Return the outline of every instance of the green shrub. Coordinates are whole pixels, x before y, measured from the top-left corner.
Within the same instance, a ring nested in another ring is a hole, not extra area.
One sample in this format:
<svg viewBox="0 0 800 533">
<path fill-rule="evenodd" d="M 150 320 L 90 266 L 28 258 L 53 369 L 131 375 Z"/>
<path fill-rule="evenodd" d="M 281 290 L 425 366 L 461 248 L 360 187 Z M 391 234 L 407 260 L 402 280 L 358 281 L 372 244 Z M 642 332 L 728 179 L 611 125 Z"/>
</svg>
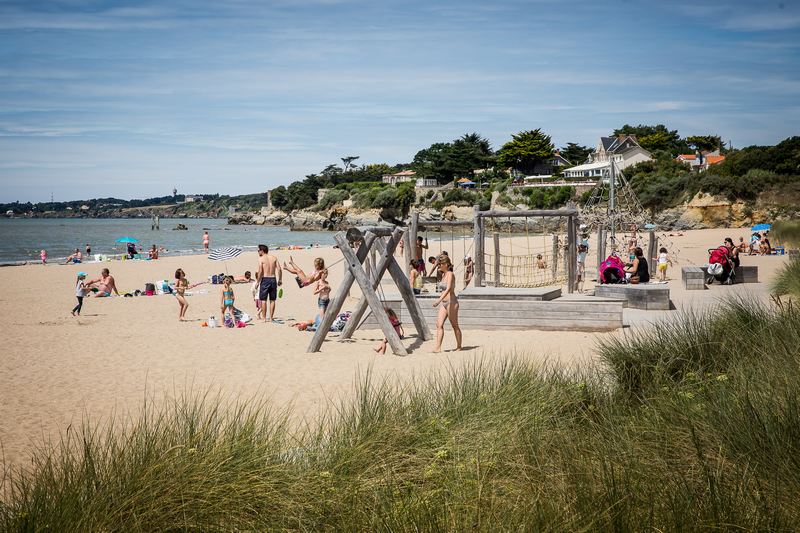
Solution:
<svg viewBox="0 0 800 533">
<path fill-rule="evenodd" d="M 327 210 L 344 201 L 350 198 L 350 193 L 345 190 L 334 189 L 329 191 L 317 205 L 317 210 Z"/>
</svg>

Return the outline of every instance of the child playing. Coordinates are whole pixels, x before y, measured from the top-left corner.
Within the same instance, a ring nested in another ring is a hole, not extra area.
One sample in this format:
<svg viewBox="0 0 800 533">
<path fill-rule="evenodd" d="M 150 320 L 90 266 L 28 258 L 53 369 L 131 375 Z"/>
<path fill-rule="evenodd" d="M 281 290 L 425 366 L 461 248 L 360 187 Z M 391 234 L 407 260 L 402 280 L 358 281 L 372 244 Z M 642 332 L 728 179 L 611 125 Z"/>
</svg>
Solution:
<svg viewBox="0 0 800 533">
<path fill-rule="evenodd" d="M 315 289 L 313 294 L 318 295 L 318 305 L 320 318 L 324 315 L 330 303 L 330 297 L 331 287 L 327 280 L 327 275 L 323 274 L 317 282 Z"/>
<path fill-rule="evenodd" d="M 87 274 L 83 272 L 79 272 L 77 275 L 77 280 L 75 292 L 78 304 L 73 308 L 72 312 L 72 316 L 80 316 L 80 312 L 82 308 L 82 303 L 87 291 L 84 281 L 87 275 Z"/>
<path fill-rule="evenodd" d="M 235 320 L 234 307 L 235 296 L 232 288 L 233 278 L 229 276 L 225 276 L 223 283 L 223 289 L 221 293 L 221 317 L 224 324 L 225 320 L 226 311 L 230 311 L 231 321 L 231 325 L 228 327 L 234 327 L 236 322 Z"/>
<path fill-rule="evenodd" d="M 314 260 L 314 267 L 315 269 L 311 276 L 307 276 L 303 270 L 294 262 L 292 257 L 290 256 L 289 266 L 284 262 L 283 268 L 288 271 L 296 275 L 296 282 L 301 289 L 320 279 L 325 271 L 326 273 L 324 261 L 321 257 Z"/>
<path fill-rule="evenodd" d="M 419 263 L 423 263 L 422 260 L 412 259 L 410 264 L 411 268 L 410 277 L 410 281 L 412 288 L 413 293 L 417 295 L 421 294 L 421 291 L 423 287 L 423 276 L 420 272 L 418 267 Z"/>
<path fill-rule="evenodd" d="M 540 269 L 546 269 L 547 267 L 546 263 L 543 258 L 542 254 L 537 254 L 536 259 L 537 268 Z"/>
<path fill-rule="evenodd" d="M 46 264 L 47 260 L 47 254 L 46 250 L 42 249 L 40 253 L 40 256 L 42 264 Z"/>
<path fill-rule="evenodd" d="M 576 288 L 579 293 L 583 293 L 583 289 L 585 276 L 585 265 L 588 249 L 586 245 L 580 244 L 577 251 L 577 257 Z"/>
<path fill-rule="evenodd" d="M 389 308 L 385 308 L 388 317 L 391 324 L 401 339 L 404 337 L 402 326 L 400 321 L 396 314 L 393 310 Z M 385 338 L 373 347 L 373 349 L 377 354 L 381 355 L 385 354 L 387 343 L 388 345 L 388 339 Z"/>
<path fill-rule="evenodd" d="M 658 262 L 658 269 L 659 277 L 660 281 L 666 281 L 667 267 L 672 265 L 672 262 L 668 255 L 668 251 L 665 247 L 661 247 L 659 251 Z"/>
<path fill-rule="evenodd" d="M 188 303 L 185 296 L 185 292 L 189 285 L 188 281 L 183 270 L 179 268 L 175 273 L 176 284 L 175 287 L 175 295 L 179 305 L 179 321 L 184 321 L 186 311 L 188 308 Z"/>
</svg>

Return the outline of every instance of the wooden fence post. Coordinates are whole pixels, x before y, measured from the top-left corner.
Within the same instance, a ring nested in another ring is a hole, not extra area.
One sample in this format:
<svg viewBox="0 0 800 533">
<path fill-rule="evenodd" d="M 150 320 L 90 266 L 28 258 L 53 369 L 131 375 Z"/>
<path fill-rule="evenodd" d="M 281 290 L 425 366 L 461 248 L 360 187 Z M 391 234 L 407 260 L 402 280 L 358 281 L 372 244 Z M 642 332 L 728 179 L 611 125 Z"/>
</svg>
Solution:
<svg viewBox="0 0 800 533">
<path fill-rule="evenodd" d="M 501 287 L 500 280 L 500 238 L 499 233 L 493 233 L 494 255 L 494 287 Z"/>
<path fill-rule="evenodd" d="M 568 292 L 571 295 L 574 291 L 576 275 L 577 261 L 577 245 L 576 222 L 574 216 L 568 216 L 567 233 L 567 254 L 568 260 L 567 270 Z"/>
</svg>

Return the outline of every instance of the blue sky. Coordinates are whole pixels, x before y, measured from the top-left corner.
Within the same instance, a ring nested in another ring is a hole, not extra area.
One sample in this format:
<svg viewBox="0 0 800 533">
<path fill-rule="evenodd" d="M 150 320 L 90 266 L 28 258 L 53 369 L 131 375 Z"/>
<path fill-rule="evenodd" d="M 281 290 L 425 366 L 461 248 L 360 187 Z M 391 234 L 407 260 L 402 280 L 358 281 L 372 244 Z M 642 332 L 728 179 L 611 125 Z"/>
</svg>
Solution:
<svg viewBox="0 0 800 533">
<path fill-rule="evenodd" d="M 513 132 L 542 127 L 559 147 L 570 141 L 594 145 L 598 137 L 625 123 L 664 123 L 684 135 L 718 133 L 735 145 L 772 144 L 798 132 L 800 117 L 800 8 L 797 1 L 767 2 L 713 0 L 573 2 L 547 0 L 451 1 L 314 0 L 110 2 L 70 0 L 44 2 L 0 0 L 0 201 L 66 200 L 110 196 L 137 198 L 170 194 L 174 185 L 182 193 L 252 193 L 291 182 L 351 154 L 360 156 L 359 163 L 408 163 L 419 149 L 475 131 L 489 138 L 497 149 Z"/>
</svg>

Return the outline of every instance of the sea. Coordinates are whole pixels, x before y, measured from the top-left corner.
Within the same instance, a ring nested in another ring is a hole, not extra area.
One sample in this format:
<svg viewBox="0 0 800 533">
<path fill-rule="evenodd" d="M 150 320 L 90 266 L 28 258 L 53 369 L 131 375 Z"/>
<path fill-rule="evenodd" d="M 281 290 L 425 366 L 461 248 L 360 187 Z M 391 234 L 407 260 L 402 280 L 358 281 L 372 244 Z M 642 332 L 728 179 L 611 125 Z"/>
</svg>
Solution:
<svg viewBox="0 0 800 533">
<path fill-rule="evenodd" d="M 77 247 L 84 253 L 87 244 L 91 245 L 92 254 L 108 254 L 125 252 L 126 245 L 117 243 L 117 238 L 130 237 L 138 240 L 138 245 L 146 251 L 154 244 L 165 251 L 159 253 L 164 256 L 195 254 L 203 251 L 203 232 L 208 230 L 211 249 L 233 245 L 247 250 L 255 250 L 260 243 L 274 248 L 288 245 L 307 246 L 317 244 L 325 246 L 333 244 L 333 232 L 319 231 L 291 231 L 286 227 L 238 225 L 228 225 L 226 219 L 160 219 L 160 230 L 151 230 L 150 218 L 132 219 L 26 218 L 0 218 L 0 264 L 9 265 L 39 261 L 41 249 L 47 250 L 48 262 L 64 261 Z M 179 224 L 185 225 L 188 230 L 175 230 Z"/>
</svg>

